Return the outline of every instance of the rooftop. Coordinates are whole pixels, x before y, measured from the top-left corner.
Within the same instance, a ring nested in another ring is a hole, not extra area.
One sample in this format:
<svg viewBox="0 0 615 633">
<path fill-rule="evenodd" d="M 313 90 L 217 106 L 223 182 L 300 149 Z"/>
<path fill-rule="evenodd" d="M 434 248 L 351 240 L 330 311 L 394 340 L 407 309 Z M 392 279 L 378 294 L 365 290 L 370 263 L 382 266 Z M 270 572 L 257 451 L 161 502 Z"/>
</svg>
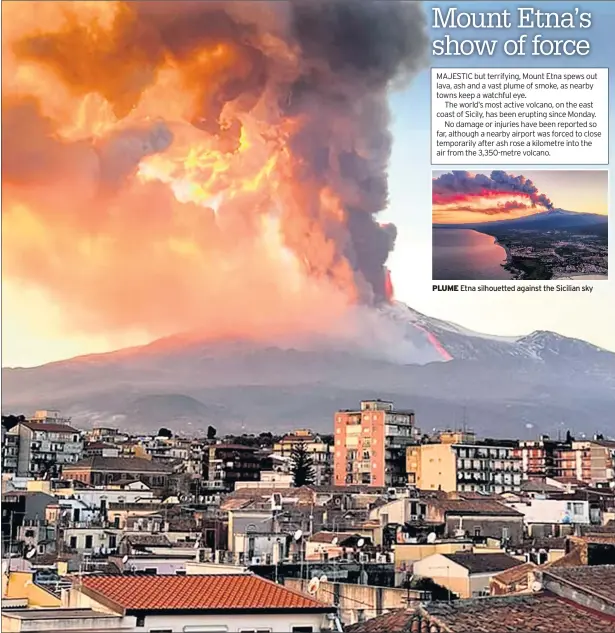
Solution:
<svg viewBox="0 0 615 633">
<path fill-rule="evenodd" d="M 270 504 L 273 494 L 280 495 L 283 501 L 289 504 L 291 499 L 296 500 L 296 505 L 301 505 L 310 506 L 314 504 L 315 498 L 315 494 L 311 487 L 304 486 L 297 488 L 240 488 L 226 496 L 221 505 L 221 510 L 236 510 L 247 506 L 249 502 L 257 502 Z"/>
<path fill-rule="evenodd" d="M 50 423 L 35 421 L 26 421 L 21 423 L 22 425 L 27 427 L 33 431 L 42 431 L 58 433 L 77 434 L 81 434 L 78 430 L 66 424 L 56 423 Z"/>
<path fill-rule="evenodd" d="M 129 473 L 140 472 L 145 472 L 168 473 L 170 468 L 168 466 L 155 461 L 143 458 L 131 457 L 115 457 L 94 456 L 81 460 L 73 464 L 66 464 L 63 468 L 63 473 L 67 474 L 73 471 L 87 469 L 98 471 L 123 472 Z"/>
<path fill-rule="evenodd" d="M 524 580 L 527 577 L 528 573 L 536 569 L 537 567 L 534 563 L 528 562 L 510 568 L 494 576 L 493 580 L 502 584 L 506 585 Z"/>
<path fill-rule="evenodd" d="M 322 531 L 316 533 L 309 537 L 309 541 L 313 543 L 333 543 L 334 539 L 337 539 L 336 543 L 340 546 L 352 542 L 356 542 L 362 538 L 361 535 L 353 532 L 328 532 Z M 368 538 L 364 538 L 366 542 L 371 540 Z"/>
<path fill-rule="evenodd" d="M 2 613 L 2 617 L 9 617 L 21 620 L 56 620 L 92 618 L 118 618 L 118 615 L 94 610 L 87 608 L 28 608 L 30 609 L 7 610 L 3 609 Z"/>
<path fill-rule="evenodd" d="M 145 611 L 154 612 L 190 611 L 219 612 L 237 611 L 244 612 L 283 612 L 306 611 L 327 613 L 335 609 L 309 597 L 257 576 L 249 575 L 218 575 L 196 576 L 97 576 L 84 577 L 81 582 L 81 591 L 95 600 L 99 599 L 112 608 L 128 613 Z"/>
<path fill-rule="evenodd" d="M 451 554 L 442 554 L 448 559 L 464 567 L 471 573 L 481 573 L 500 572 L 524 564 L 520 560 L 508 555 L 504 553 L 482 553 L 478 554 L 462 552 Z"/>
<path fill-rule="evenodd" d="M 133 546 L 156 547 L 171 547 L 171 543 L 166 535 L 162 534 L 150 534 L 145 533 L 141 534 L 127 534 L 122 540 Z"/>
<path fill-rule="evenodd" d="M 447 513 L 454 514 L 477 515 L 487 515 L 514 516 L 523 517 L 522 513 L 497 501 L 488 498 L 484 499 L 449 499 L 439 498 L 428 501 L 429 503 Z"/>
<path fill-rule="evenodd" d="M 615 631 L 615 618 L 610 616 L 587 609 L 549 594 L 544 593 L 532 595 L 482 598 L 450 602 L 434 602 L 415 610 L 400 610 L 360 623 L 345 628 L 346 633 L 407 633 L 417 631 L 429 631 L 435 633 L 525 633 L 533 632 L 548 633 L 603 633 Z"/>
<path fill-rule="evenodd" d="M 596 566 L 560 567 L 551 567 L 544 572 L 548 575 L 562 580 L 569 584 L 585 591 L 589 591 L 607 601 L 615 604 L 615 565 L 600 565 Z"/>
</svg>

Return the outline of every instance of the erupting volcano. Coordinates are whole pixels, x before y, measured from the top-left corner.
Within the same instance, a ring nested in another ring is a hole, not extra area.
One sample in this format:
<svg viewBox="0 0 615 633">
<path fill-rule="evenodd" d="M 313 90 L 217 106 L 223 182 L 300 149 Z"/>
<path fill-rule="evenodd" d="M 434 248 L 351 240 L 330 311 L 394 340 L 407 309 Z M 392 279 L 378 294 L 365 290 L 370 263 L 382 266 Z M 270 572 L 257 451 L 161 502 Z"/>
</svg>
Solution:
<svg viewBox="0 0 615 633">
<path fill-rule="evenodd" d="M 391 146 L 387 93 L 422 65 L 426 41 L 423 12 L 415 3 L 307 0 L 292 2 L 174 2 L 3 2 L 3 269 L 4 278 L 42 289 L 62 311 L 71 327 L 84 333 L 140 330 L 152 337 L 190 330 L 209 338 L 255 338 L 347 328 L 351 306 L 376 306 L 391 299 L 393 290 L 385 263 L 396 238 L 396 227 L 378 222 L 378 215 L 387 205 L 387 167 Z"/>
</svg>

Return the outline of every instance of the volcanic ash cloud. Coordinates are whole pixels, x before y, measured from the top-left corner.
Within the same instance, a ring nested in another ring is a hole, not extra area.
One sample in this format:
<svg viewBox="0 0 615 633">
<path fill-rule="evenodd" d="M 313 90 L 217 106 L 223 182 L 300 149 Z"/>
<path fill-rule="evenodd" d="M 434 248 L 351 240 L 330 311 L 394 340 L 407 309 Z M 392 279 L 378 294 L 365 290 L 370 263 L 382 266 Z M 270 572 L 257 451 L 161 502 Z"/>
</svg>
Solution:
<svg viewBox="0 0 615 633">
<path fill-rule="evenodd" d="M 545 194 L 541 193 L 531 180 L 522 175 L 513 175 L 500 170 L 495 170 L 489 175 L 455 170 L 433 179 L 432 184 L 433 205 L 455 205 L 464 210 L 472 210 L 470 204 L 481 199 L 491 200 L 495 202 L 494 206 L 477 208 L 480 212 L 489 214 L 508 213 L 515 210 L 540 206 L 548 210 L 553 209 L 553 203 Z"/>
<path fill-rule="evenodd" d="M 387 91 L 404 83 L 423 62 L 427 43 L 423 11 L 416 3 L 306 0 L 301 2 L 174 2 L 16 2 L 3 5 L 3 106 L 4 278 L 35 285 L 50 296 L 79 330 L 100 332 L 138 328 L 154 335 L 200 327 L 209 336 L 263 336 L 279 332 L 322 328 L 344 314 L 349 304 L 378 304 L 391 293 L 385 264 L 396 238 L 395 226 L 379 224 L 377 217 L 387 204 L 387 168 L 391 147 Z"/>
</svg>

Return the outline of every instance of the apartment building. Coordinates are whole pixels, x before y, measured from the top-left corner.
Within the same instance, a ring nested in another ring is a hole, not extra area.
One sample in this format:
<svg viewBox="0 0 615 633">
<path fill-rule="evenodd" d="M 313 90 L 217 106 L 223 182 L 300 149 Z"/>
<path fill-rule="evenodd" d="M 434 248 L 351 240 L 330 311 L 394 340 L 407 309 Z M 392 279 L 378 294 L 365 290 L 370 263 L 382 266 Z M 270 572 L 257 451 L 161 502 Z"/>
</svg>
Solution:
<svg viewBox="0 0 615 633">
<path fill-rule="evenodd" d="M 393 403 L 380 400 L 361 401 L 360 410 L 345 410 L 336 412 L 334 420 L 335 435 L 334 476 L 334 486 L 364 485 L 380 487 L 399 486 L 406 486 L 406 447 L 417 442 L 419 432 L 415 425 L 415 413 L 411 410 L 396 410 Z"/>
<path fill-rule="evenodd" d="M 57 411 L 37 411 L 34 417 L 18 424 L 6 432 L 3 448 L 3 472 L 14 474 L 20 477 L 41 477 L 54 474 L 65 466 L 75 463 L 81 458 L 84 444 L 80 432 L 69 425 L 70 419 L 61 417 Z"/>
<path fill-rule="evenodd" d="M 314 471 L 314 484 L 320 486 L 330 485 L 333 462 L 333 447 L 319 436 L 308 430 L 300 429 L 293 432 L 282 437 L 279 442 L 275 443 L 273 449 L 273 455 L 279 457 L 283 460 L 290 461 L 293 449 L 297 445 L 302 444 L 312 460 Z"/>
<path fill-rule="evenodd" d="M 528 440 L 520 441 L 515 453 L 517 457 L 521 460 L 521 471 L 524 480 L 542 479 L 557 476 L 556 461 L 555 457 L 557 449 L 562 448 L 562 443 L 555 440 L 550 439 L 548 435 L 544 435 L 536 440 Z"/>
<path fill-rule="evenodd" d="M 237 481 L 258 481 L 260 477 L 261 465 L 261 460 L 256 448 L 235 444 L 216 444 L 208 447 L 208 459 L 207 463 L 208 487 L 223 490 L 233 490 Z"/>
<path fill-rule="evenodd" d="M 561 472 L 557 472 L 559 477 L 570 477 L 594 486 L 603 486 L 615 483 L 615 442 L 598 438 L 585 441 L 573 441 L 569 451 L 562 451 L 559 456 L 562 467 Z"/>
<path fill-rule="evenodd" d="M 423 490 L 442 490 L 446 492 L 482 492 L 492 494 L 519 491 L 521 484 L 521 462 L 515 455 L 515 449 L 512 442 L 477 441 L 474 433 L 464 432 L 445 432 L 440 434 L 437 442 L 407 447 L 406 456 L 406 469 L 409 484 Z"/>
</svg>

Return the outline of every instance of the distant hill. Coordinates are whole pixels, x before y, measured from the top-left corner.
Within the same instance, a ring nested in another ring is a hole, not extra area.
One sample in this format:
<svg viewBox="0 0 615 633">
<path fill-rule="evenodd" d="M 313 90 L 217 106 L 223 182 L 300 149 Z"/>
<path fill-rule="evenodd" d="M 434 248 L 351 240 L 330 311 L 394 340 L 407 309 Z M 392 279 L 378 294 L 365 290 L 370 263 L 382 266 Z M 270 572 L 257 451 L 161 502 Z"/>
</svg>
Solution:
<svg viewBox="0 0 615 633">
<path fill-rule="evenodd" d="M 604 215 L 568 211 L 561 209 L 554 209 L 519 218 L 478 223 L 456 224 L 435 224 L 434 228 L 464 228 L 482 231 L 491 229 L 504 230 L 535 230 L 540 231 L 557 230 L 578 231 L 583 233 L 601 231 L 608 229 L 608 217 Z"/>
</svg>

